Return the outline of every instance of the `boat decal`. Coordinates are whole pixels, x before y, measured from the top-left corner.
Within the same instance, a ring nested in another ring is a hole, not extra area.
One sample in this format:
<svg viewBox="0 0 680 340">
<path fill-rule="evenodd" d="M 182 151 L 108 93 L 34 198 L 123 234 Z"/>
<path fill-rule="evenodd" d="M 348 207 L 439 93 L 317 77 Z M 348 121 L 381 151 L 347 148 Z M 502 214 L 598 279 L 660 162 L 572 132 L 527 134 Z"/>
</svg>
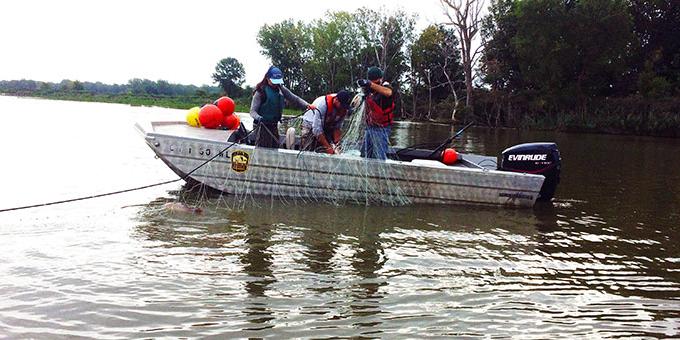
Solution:
<svg viewBox="0 0 680 340">
<path fill-rule="evenodd" d="M 246 152 L 241 150 L 237 150 L 231 153 L 231 168 L 236 172 L 241 173 L 247 171 L 250 155 Z"/>
<path fill-rule="evenodd" d="M 546 161 L 548 155 L 546 154 L 532 154 L 534 155 L 526 154 L 513 154 L 508 156 L 508 160 L 511 161 Z"/>
</svg>

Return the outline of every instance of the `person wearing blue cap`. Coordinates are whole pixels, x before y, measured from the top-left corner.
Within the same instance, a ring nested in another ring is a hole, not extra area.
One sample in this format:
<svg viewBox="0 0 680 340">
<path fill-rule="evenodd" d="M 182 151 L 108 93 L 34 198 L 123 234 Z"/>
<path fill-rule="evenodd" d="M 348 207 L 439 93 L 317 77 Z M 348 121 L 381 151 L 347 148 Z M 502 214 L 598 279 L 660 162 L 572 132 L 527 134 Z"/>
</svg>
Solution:
<svg viewBox="0 0 680 340">
<path fill-rule="evenodd" d="M 251 103 L 250 112 L 251 116 L 254 120 L 254 129 L 257 129 L 255 145 L 263 147 L 276 148 L 280 147 L 280 138 L 278 130 L 278 124 L 282 117 L 283 109 L 285 105 L 285 99 L 292 103 L 297 104 L 300 108 L 315 109 L 315 107 L 293 93 L 283 85 L 283 75 L 280 69 L 272 65 L 268 70 L 261 82 L 257 84 L 253 96 Z"/>
<path fill-rule="evenodd" d="M 393 114 L 395 106 L 393 95 L 393 90 L 388 82 L 383 82 L 383 71 L 379 68 L 374 66 L 367 69 L 367 79 L 359 79 L 356 84 L 364 89 L 367 108 L 366 117 L 366 127 L 364 141 L 361 150 L 362 157 L 386 160 L 387 156 L 388 143 L 393 121 Z"/>
<path fill-rule="evenodd" d="M 336 93 L 318 97 L 312 104 L 318 109 L 314 110 L 309 110 L 304 114 L 301 129 L 301 150 L 313 151 L 322 150 L 329 154 L 334 154 L 338 152 L 337 146 L 341 138 L 341 130 L 343 122 L 349 111 L 352 95 L 347 90 L 342 90 Z"/>
</svg>

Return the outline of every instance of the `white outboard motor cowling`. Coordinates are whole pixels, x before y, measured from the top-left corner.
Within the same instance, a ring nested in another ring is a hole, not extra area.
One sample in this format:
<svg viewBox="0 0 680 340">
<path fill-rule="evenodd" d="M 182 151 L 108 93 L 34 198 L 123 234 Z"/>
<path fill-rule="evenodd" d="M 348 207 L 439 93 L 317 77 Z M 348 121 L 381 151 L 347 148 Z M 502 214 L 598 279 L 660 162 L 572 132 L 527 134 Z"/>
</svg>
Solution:
<svg viewBox="0 0 680 340">
<path fill-rule="evenodd" d="M 516 145 L 503 151 L 501 161 L 498 169 L 504 171 L 517 172 L 544 175 L 545 179 L 537 199 L 539 201 L 550 201 L 554 195 L 557 186 L 560 180 L 561 162 L 561 157 L 558 149 L 556 143 L 550 142 L 541 142 L 539 143 L 529 143 Z"/>
</svg>

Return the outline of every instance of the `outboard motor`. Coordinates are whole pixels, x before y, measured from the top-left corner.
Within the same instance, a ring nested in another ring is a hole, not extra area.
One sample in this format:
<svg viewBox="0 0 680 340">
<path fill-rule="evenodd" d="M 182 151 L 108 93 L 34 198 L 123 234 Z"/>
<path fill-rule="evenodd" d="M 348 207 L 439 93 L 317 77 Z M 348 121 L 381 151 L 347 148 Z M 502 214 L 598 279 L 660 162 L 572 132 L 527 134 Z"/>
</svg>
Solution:
<svg viewBox="0 0 680 340">
<path fill-rule="evenodd" d="M 551 142 L 543 142 L 539 143 L 529 143 L 516 145 L 507 149 L 502 152 L 502 158 L 498 170 L 543 175 L 545 179 L 537 199 L 539 201 L 550 201 L 554 194 L 560 179 L 561 159 L 559 151 L 556 144 Z"/>
</svg>

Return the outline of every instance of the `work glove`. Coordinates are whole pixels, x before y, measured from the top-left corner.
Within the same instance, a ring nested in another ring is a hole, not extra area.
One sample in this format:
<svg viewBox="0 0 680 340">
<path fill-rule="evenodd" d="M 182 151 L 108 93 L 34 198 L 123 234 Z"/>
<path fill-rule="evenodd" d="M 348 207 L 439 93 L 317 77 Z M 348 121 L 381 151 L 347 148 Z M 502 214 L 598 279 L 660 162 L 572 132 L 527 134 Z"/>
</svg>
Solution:
<svg viewBox="0 0 680 340">
<path fill-rule="evenodd" d="M 371 83 L 368 79 L 358 79 L 356 82 L 357 86 L 360 87 L 366 87 L 370 86 L 370 82 Z"/>
</svg>

